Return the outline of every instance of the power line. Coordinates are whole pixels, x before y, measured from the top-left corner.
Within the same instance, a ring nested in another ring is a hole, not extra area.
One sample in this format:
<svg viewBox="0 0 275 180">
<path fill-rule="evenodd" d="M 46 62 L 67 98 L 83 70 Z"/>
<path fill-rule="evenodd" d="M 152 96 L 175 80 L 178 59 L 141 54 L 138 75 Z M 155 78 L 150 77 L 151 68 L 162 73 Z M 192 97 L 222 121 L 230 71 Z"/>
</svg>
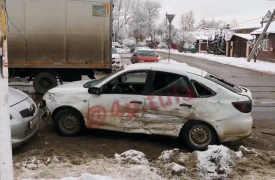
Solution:
<svg viewBox="0 0 275 180">
<path fill-rule="evenodd" d="M 264 17 L 260 17 L 246 21 L 238 23 L 238 24 L 247 23 L 245 22 L 255 21 L 255 20 L 263 18 Z"/>
</svg>

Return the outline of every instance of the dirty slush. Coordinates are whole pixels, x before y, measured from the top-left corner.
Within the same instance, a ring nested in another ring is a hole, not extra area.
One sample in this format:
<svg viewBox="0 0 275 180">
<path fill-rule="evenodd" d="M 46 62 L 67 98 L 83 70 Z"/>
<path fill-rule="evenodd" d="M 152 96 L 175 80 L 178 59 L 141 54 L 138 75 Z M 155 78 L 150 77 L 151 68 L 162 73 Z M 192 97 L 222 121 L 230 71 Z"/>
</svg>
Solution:
<svg viewBox="0 0 275 180">
<path fill-rule="evenodd" d="M 176 98 L 176 102 L 180 104 L 180 98 L 184 98 L 182 99 L 187 102 L 196 96 L 192 88 L 188 87 L 181 88 L 180 92 L 176 84 L 174 85 L 173 86 L 173 90 L 171 94 L 171 92 L 167 92 L 168 102 L 164 102 L 163 98 L 161 97 L 164 95 L 149 95 L 147 96 L 147 100 L 149 100 L 149 107 L 154 110 L 158 110 L 153 101 L 153 100 L 157 99 L 160 103 L 162 108 L 166 108 L 170 106 L 172 106 L 172 98 L 171 100 L 172 95 Z M 103 122 L 106 121 L 107 115 L 108 113 L 105 107 L 101 105 L 97 105 L 90 108 L 89 109 L 87 115 L 87 120 L 86 124 L 88 128 L 95 129 L 99 129 L 102 125 Z M 120 102 L 117 100 L 112 103 L 111 114 L 111 116 L 115 116 L 122 117 L 122 116 L 127 117 L 129 121 L 133 121 L 136 114 L 140 112 L 140 107 L 138 104 L 134 103 L 128 103 L 123 105 L 125 108 L 126 106 L 125 111 L 122 110 Z M 188 96 L 181 96 L 180 97 L 179 92 L 184 93 L 188 92 Z M 147 108 L 142 111 L 147 111 Z"/>
</svg>

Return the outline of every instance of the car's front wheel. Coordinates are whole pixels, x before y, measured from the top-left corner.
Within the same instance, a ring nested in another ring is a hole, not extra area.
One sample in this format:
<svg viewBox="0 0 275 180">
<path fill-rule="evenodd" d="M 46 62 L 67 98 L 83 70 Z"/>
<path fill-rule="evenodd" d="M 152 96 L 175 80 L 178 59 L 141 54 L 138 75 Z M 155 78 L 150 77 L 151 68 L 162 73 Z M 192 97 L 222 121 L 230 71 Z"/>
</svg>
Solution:
<svg viewBox="0 0 275 180">
<path fill-rule="evenodd" d="M 200 151 L 207 150 L 208 145 L 213 145 L 218 143 L 218 138 L 215 131 L 211 126 L 204 122 L 198 121 L 192 121 L 192 120 L 186 124 L 183 128 L 181 133 L 180 134 L 181 137 L 180 137 L 183 141 L 188 147 L 189 149 L 194 150 L 198 150 Z"/>
<path fill-rule="evenodd" d="M 75 110 L 70 108 L 66 108 L 68 109 L 62 109 L 57 112 L 54 116 L 53 118 L 55 127 L 60 135 L 65 136 L 71 137 L 79 135 L 83 132 L 84 127 L 84 123 L 83 118 L 78 111 Z"/>
</svg>

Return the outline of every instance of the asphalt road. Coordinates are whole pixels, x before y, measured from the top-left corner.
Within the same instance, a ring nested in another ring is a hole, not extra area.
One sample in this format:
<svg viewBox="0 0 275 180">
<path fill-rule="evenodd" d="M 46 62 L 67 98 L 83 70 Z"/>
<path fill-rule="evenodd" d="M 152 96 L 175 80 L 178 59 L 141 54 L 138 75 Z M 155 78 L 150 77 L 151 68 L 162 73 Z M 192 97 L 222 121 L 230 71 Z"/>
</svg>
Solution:
<svg viewBox="0 0 275 180">
<path fill-rule="evenodd" d="M 184 62 L 191 66 L 196 67 L 223 78 L 229 81 L 238 85 L 241 85 L 248 88 L 252 93 L 254 102 L 253 109 L 253 116 L 254 120 L 275 120 L 275 75 L 266 74 L 254 71 L 227 65 L 200 59 L 186 56 L 180 55 L 171 54 L 171 59 L 175 60 L 179 62 Z M 168 53 L 156 52 L 162 59 L 168 59 Z"/>
</svg>

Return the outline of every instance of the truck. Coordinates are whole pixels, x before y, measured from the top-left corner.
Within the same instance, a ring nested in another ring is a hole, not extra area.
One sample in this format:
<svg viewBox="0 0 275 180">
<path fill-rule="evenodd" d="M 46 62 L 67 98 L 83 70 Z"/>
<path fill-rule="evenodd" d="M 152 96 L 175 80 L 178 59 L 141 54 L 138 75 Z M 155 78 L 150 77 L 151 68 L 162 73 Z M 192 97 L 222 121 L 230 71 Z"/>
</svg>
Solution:
<svg viewBox="0 0 275 180">
<path fill-rule="evenodd" d="M 58 85 L 58 81 L 62 84 L 66 82 L 78 81 L 82 79 L 82 76 L 87 76 L 91 79 L 95 79 L 94 75 L 95 71 L 100 71 L 108 74 L 112 72 L 112 14 L 113 4 L 112 0 L 6 0 L 1 0 L 1 28 L 2 36 L 6 36 L 7 42 L 7 51 L 8 63 L 4 64 L 8 69 L 8 76 L 11 81 L 18 80 L 29 82 L 33 81 L 33 87 L 38 94 L 44 94 L 50 89 Z"/>
</svg>

